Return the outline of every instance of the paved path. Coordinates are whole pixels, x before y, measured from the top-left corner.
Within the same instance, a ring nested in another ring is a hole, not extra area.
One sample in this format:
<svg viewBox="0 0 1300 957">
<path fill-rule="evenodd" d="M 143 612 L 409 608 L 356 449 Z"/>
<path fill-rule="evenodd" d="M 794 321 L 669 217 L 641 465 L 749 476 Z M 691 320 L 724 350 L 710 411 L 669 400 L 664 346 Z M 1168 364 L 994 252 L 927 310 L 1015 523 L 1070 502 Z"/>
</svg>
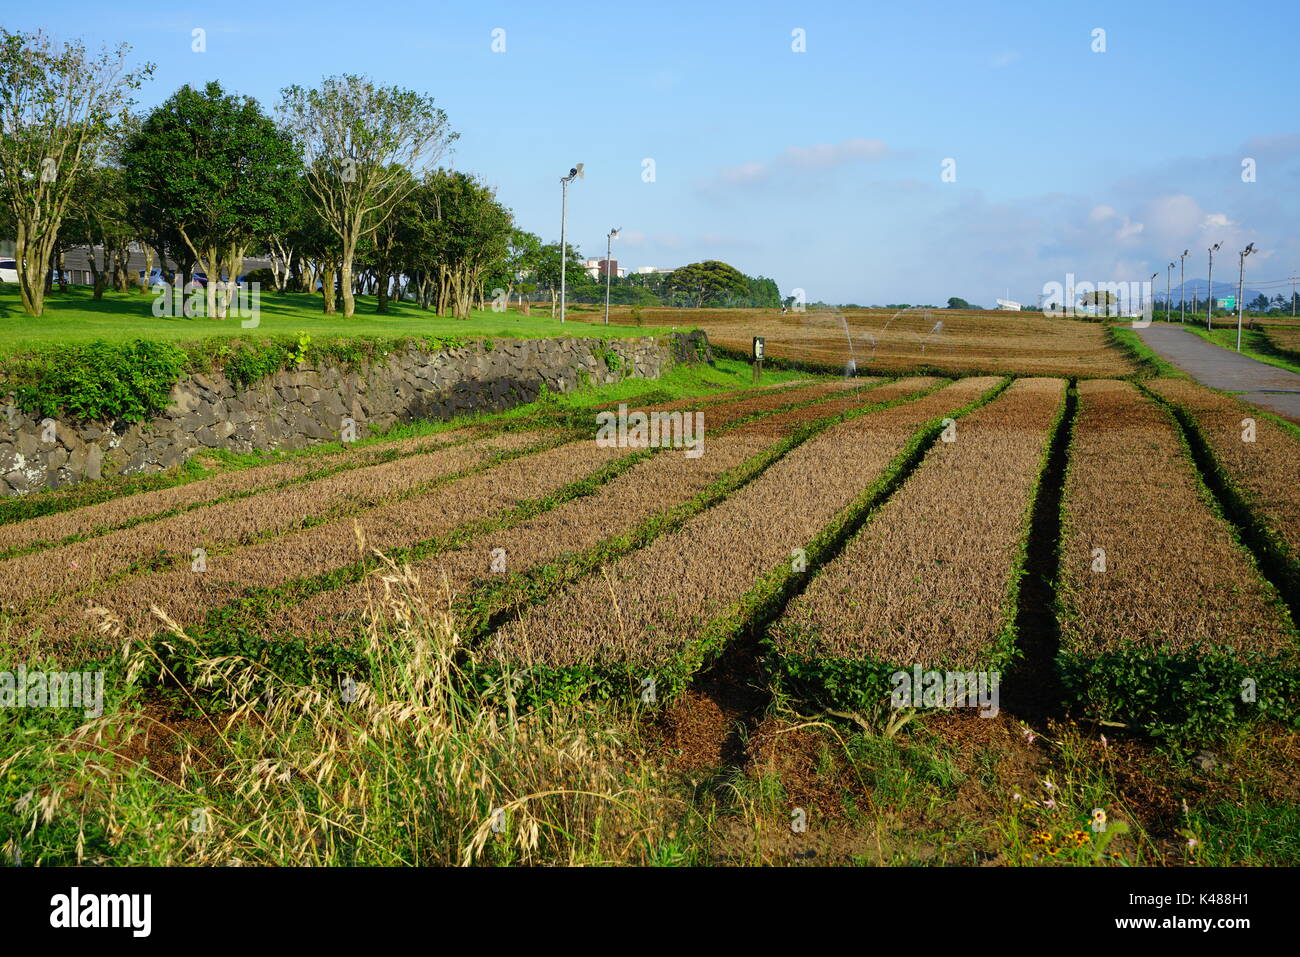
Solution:
<svg viewBox="0 0 1300 957">
<path fill-rule="evenodd" d="M 1244 393 L 1241 398 L 1250 403 L 1273 412 L 1292 421 L 1300 423 L 1300 375 L 1250 358 L 1212 344 L 1189 331 L 1180 324 L 1154 323 L 1147 328 L 1136 330 L 1150 348 L 1204 384 L 1225 391 Z"/>
</svg>

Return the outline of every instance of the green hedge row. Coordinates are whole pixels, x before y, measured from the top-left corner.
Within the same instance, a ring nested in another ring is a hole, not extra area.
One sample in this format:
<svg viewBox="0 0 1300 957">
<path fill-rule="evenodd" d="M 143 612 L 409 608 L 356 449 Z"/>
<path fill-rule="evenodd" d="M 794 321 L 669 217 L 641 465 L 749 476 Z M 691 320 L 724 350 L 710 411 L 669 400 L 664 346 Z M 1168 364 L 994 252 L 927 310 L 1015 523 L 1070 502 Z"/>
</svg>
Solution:
<svg viewBox="0 0 1300 957">
<path fill-rule="evenodd" d="M 12 401 L 20 409 L 34 416 L 101 421 L 116 420 L 140 422 L 165 409 L 172 386 L 186 374 L 221 371 L 235 384 L 245 386 L 280 371 L 327 361 L 349 368 L 412 346 L 433 350 L 463 346 L 468 341 L 456 338 L 366 337 L 314 340 L 305 333 L 295 336 L 279 336 L 245 340 L 215 338 L 196 343 L 175 344 L 142 339 L 121 342 L 95 341 L 83 344 L 64 344 L 0 359 L 0 389 L 13 395 Z"/>
</svg>

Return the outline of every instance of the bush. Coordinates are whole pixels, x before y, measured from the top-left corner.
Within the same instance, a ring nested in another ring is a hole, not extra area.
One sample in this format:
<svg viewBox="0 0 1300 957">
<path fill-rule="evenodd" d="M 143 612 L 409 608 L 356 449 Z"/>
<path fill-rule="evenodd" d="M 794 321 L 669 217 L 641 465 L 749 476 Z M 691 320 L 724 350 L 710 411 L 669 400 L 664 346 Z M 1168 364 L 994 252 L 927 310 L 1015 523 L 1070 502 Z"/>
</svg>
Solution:
<svg viewBox="0 0 1300 957">
<path fill-rule="evenodd" d="M 185 351 L 171 344 L 139 339 L 124 343 L 110 343 L 100 340 L 83 345 L 63 345 L 12 360 L 5 376 L 13 390 L 17 405 L 37 416 L 105 420 L 120 418 L 131 422 L 142 421 L 165 407 L 172 385 L 178 380 L 187 358 Z"/>
</svg>

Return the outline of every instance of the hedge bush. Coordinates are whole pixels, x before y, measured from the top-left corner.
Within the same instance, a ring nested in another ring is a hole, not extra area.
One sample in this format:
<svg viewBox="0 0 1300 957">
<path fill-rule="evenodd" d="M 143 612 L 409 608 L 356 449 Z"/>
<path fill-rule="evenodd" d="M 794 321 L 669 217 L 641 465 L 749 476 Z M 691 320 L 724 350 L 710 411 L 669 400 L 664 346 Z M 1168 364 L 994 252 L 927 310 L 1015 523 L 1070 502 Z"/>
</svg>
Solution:
<svg viewBox="0 0 1300 957">
<path fill-rule="evenodd" d="M 124 342 L 97 340 L 87 344 L 59 345 L 0 359 L 0 391 L 12 393 L 14 405 L 33 416 L 67 419 L 140 422 L 165 409 L 172 386 L 185 374 L 220 371 L 241 388 L 268 376 L 308 364 L 330 363 L 353 367 L 414 346 L 430 351 L 463 346 L 468 341 L 457 338 L 371 337 L 339 338 L 314 341 L 306 332 L 293 336 L 276 336 L 253 340 L 213 338 L 197 343 L 174 344 L 141 339 Z"/>
</svg>

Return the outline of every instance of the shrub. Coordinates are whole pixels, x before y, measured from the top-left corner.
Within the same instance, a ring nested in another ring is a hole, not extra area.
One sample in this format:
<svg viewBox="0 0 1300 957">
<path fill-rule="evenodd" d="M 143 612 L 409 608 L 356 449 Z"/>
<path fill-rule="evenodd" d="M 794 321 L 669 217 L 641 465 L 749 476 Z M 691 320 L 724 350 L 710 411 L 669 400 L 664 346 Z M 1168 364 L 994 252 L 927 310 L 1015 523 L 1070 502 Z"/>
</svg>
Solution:
<svg viewBox="0 0 1300 957">
<path fill-rule="evenodd" d="M 139 339 L 117 345 L 100 340 L 83 345 L 63 345 L 12 360 L 5 374 L 19 406 L 38 416 L 104 420 L 119 418 L 129 421 L 141 421 L 164 408 L 171 388 L 180 375 L 187 358 L 185 351 L 171 344 Z"/>
</svg>

